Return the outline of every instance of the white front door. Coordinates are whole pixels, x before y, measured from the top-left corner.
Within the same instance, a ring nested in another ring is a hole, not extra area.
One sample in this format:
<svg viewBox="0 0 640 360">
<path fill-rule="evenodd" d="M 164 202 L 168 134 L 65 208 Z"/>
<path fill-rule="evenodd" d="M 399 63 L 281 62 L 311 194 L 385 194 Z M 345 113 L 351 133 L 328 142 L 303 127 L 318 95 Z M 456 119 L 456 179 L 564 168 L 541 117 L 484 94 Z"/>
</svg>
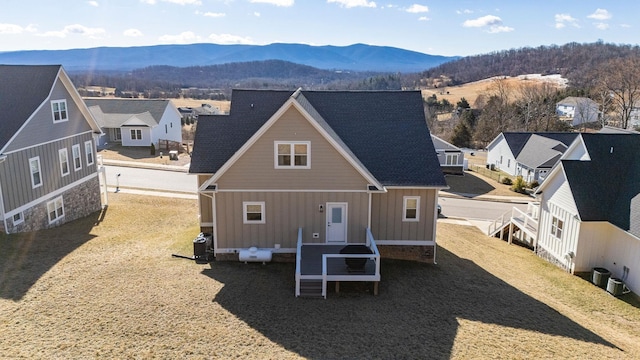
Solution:
<svg viewBox="0 0 640 360">
<path fill-rule="evenodd" d="M 327 222 L 326 235 L 326 243 L 347 243 L 347 203 L 327 203 L 327 209 L 326 218 Z"/>
</svg>

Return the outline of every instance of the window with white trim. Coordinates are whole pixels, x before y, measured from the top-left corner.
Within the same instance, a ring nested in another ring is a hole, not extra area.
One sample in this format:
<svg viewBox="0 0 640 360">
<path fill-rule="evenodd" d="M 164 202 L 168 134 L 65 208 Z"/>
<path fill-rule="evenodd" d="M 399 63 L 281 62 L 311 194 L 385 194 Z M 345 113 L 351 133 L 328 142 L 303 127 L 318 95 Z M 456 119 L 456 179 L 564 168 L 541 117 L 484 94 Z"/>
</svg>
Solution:
<svg viewBox="0 0 640 360">
<path fill-rule="evenodd" d="M 62 149 L 59 149 L 59 158 L 61 173 L 62 176 L 67 176 L 70 172 L 68 161 L 68 152 L 66 148 Z"/>
<path fill-rule="evenodd" d="M 132 129 L 131 131 L 130 129 L 131 140 L 142 140 L 142 136 L 141 131 L 140 129 Z"/>
<path fill-rule="evenodd" d="M 416 222 L 419 221 L 420 197 L 418 196 L 403 196 L 403 216 L 402 220 L 408 222 L 412 221 Z"/>
<path fill-rule="evenodd" d="M 19 224 L 23 222 L 24 221 L 24 217 L 23 212 L 21 212 L 14 214 L 12 217 L 14 226 Z"/>
<path fill-rule="evenodd" d="M 54 123 L 62 122 L 68 120 L 67 107 L 65 98 L 61 100 L 55 100 L 51 101 L 53 120 Z"/>
<path fill-rule="evenodd" d="M 77 144 L 72 146 L 72 154 L 73 158 L 74 170 L 77 171 L 81 169 L 82 167 L 80 145 Z"/>
<path fill-rule="evenodd" d="M 458 165 L 459 154 L 457 153 L 446 153 L 446 165 Z"/>
<path fill-rule="evenodd" d="M 265 224 L 265 202 L 243 202 L 243 224 Z"/>
<path fill-rule="evenodd" d="M 47 207 L 49 223 L 52 223 L 64 217 L 64 209 L 63 198 L 60 196 L 51 201 L 47 202 Z"/>
<path fill-rule="evenodd" d="M 87 166 L 92 165 L 94 162 L 93 150 L 93 146 L 92 141 L 86 141 L 84 144 L 85 148 L 85 152 L 87 164 Z"/>
<path fill-rule="evenodd" d="M 42 185 L 42 179 L 41 166 L 39 157 L 29 158 L 30 173 L 31 173 L 32 188 L 34 188 L 38 187 Z"/>
<path fill-rule="evenodd" d="M 562 237 L 564 222 L 557 217 L 556 216 L 552 216 L 551 231 L 552 236 L 553 236 L 558 239 L 562 239 Z"/>
<path fill-rule="evenodd" d="M 288 169 L 295 168 L 310 169 L 310 142 L 292 142 L 276 141 L 274 144 L 274 158 L 275 168 L 280 169 Z"/>
</svg>

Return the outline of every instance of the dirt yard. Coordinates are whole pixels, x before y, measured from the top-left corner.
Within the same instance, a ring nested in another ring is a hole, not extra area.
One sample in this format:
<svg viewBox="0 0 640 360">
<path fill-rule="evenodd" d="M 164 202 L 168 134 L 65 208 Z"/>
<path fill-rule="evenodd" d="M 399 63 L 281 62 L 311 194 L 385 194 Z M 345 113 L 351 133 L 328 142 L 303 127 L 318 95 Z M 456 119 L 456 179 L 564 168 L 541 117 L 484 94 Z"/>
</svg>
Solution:
<svg viewBox="0 0 640 360">
<path fill-rule="evenodd" d="M 2 358 L 57 359 L 115 358 L 124 359 L 229 359 L 296 359 L 300 358 L 331 359 L 487 359 L 506 358 L 529 359 L 640 359 L 640 306 L 633 297 L 615 298 L 581 278 L 566 273 L 540 259 L 527 250 L 483 235 L 475 227 L 438 223 L 437 266 L 398 261 L 383 261 L 379 296 L 372 296 L 370 287 L 357 283 L 342 283 L 340 294 L 330 292 L 327 300 L 294 298 L 294 264 L 246 264 L 235 262 L 201 264 L 170 256 L 176 254 L 191 255 L 197 231 L 197 204 L 193 201 L 110 193 L 110 205 L 106 211 L 51 230 L 22 235 L 0 236 L 0 353 Z"/>
</svg>

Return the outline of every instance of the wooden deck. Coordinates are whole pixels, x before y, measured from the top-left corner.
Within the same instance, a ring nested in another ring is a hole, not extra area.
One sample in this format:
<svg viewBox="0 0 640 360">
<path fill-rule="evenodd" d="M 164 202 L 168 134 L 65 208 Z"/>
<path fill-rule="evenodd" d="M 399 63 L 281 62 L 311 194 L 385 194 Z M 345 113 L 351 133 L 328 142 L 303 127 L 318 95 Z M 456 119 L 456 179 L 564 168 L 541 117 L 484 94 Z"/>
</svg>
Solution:
<svg viewBox="0 0 640 360">
<path fill-rule="evenodd" d="M 320 244 L 318 245 L 312 244 L 302 245 L 301 252 L 301 275 L 322 275 L 322 258 L 324 254 L 339 254 L 344 245 L 326 245 Z M 343 258 L 327 258 L 327 275 L 375 275 L 375 262 L 370 259 L 366 261 L 364 271 L 349 271 Z"/>
</svg>

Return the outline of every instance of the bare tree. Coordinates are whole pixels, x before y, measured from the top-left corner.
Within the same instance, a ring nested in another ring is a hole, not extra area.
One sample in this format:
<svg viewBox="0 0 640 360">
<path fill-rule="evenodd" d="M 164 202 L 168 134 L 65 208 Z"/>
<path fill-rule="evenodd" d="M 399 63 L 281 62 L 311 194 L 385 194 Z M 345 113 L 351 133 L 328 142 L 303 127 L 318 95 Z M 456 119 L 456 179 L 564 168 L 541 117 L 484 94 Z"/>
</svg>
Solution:
<svg viewBox="0 0 640 360">
<path fill-rule="evenodd" d="M 636 57 L 629 57 L 627 58 L 620 58 L 611 60 L 604 64 L 598 71 L 600 86 L 609 91 L 612 104 L 618 114 L 619 126 L 624 129 L 628 128 L 631 115 L 634 105 L 640 101 L 640 58 Z"/>
</svg>

